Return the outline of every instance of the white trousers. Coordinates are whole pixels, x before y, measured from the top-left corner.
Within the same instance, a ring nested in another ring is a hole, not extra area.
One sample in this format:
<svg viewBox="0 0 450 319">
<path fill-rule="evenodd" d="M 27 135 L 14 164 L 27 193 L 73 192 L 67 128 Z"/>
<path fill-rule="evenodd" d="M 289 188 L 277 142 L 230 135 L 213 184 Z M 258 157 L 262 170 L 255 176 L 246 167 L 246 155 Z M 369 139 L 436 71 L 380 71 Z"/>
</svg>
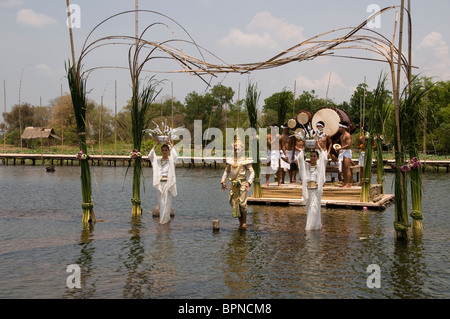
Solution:
<svg viewBox="0 0 450 319">
<path fill-rule="evenodd" d="M 158 192 L 158 201 L 160 213 L 160 224 L 164 224 L 169 222 L 170 220 L 170 212 L 172 204 L 173 196 L 167 189 L 167 183 L 163 183 L 163 188 L 162 192 Z"/>
<path fill-rule="evenodd" d="M 321 194 L 317 188 L 308 188 L 309 197 L 306 203 L 305 202 L 307 218 L 305 230 L 320 230 L 322 226 L 321 219 Z"/>
</svg>

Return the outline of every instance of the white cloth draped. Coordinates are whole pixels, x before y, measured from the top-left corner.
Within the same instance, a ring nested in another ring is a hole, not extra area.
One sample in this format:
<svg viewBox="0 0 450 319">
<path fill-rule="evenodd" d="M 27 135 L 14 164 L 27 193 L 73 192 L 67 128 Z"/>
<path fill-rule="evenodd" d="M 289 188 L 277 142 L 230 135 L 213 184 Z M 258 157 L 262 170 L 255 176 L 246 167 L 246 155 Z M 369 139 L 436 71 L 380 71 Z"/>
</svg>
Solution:
<svg viewBox="0 0 450 319">
<path fill-rule="evenodd" d="M 344 157 L 346 157 L 350 159 L 352 159 L 352 151 L 350 149 L 346 149 L 344 150 L 340 150 L 339 157 L 338 155 L 339 168 L 339 172 L 342 172 L 342 163 L 344 159 Z"/>
<path fill-rule="evenodd" d="M 157 157 L 153 148 L 150 152 L 148 156 L 152 164 L 153 172 L 153 186 L 158 192 L 158 201 L 160 213 L 160 223 L 163 224 L 170 222 L 170 212 L 172 204 L 173 197 L 177 196 L 176 178 L 175 171 L 175 165 L 177 161 L 178 155 L 175 149 L 172 146 L 170 153 L 167 170 L 167 181 L 161 181 L 162 175 L 161 173 L 163 169 L 161 165 L 161 157 Z"/>
<path fill-rule="evenodd" d="M 271 150 L 270 152 L 269 150 L 270 162 L 270 166 L 272 170 L 276 172 L 278 170 L 279 166 L 279 164 L 280 154 L 278 150 Z"/>
<path fill-rule="evenodd" d="M 322 226 L 321 219 L 321 199 L 323 192 L 323 186 L 325 182 L 326 174 L 326 164 L 328 161 L 327 152 L 322 150 L 319 151 L 319 158 L 317 163 L 316 176 L 311 179 L 311 174 L 307 174 L 310 170 L 310 164 L 305 162 L 304 157 L 304 152 L 302 149 L 296 158 L 302 182 L 302 192 L 307 214 L 307 218 L 305 230 L 320 230 Z M 307 188 L 308 181 L 312 181 L 313 179 L 317 184 L 317 188 Z"/>
</svg>

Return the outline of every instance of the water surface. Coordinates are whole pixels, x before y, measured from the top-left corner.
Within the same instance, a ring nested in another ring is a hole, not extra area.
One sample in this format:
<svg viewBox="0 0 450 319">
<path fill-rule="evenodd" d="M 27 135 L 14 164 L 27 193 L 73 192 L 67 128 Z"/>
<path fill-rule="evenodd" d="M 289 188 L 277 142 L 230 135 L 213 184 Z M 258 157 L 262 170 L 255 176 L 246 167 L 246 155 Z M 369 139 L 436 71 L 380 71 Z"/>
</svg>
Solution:
<svg viewBox="0 0 450 319">
<path fill-rule="evenodd" d="M 88 230 L 81 225 L 81 192 L 79 167 L 57 167 L 55 173 L 49 173 L 41 166 L 2 166 L 0 170 L 0 298 L 306 298 L 450 298 L 449 250 L 450 226 L 448 215 L 450 186 L 447 174 L 426 173 L 424 184 L 424 229 L 422 237 L 413 237 L 407 244 L 394 241 L 394 205 L 383 211 L 322 209 L 323 230 L 312 232 L 305 232 L 306 213 L 304 207 L 249 206 L 247 231 L 239 231 L 237 219 L 232 218 L 227 194 L 220 189 L 221 169 L 197 168 L 177 168 L 178 194 L 174 201 L 175 218 L 169 225 L 162 225 L 150 214 L 158 199 L 151 185 L 152 169 L 144 168 L 145 190 L 142 195 L 143 216 L 134 220 L 131 216 L 131 194 L 132 172 L 124 167 L 92 167 L 95 217 L 102 220 Z M 68 275 L 67 266 L 75 263 L 81 267 L 81 288 L 68 288 L 66 282 Z M 377 264 L 381 270 L 380 288 L 369 288 L 367 266 Z M 213 219 L 220 219 L 220 232 L 212 232 Z M 392 188 L 392 175 L 387 175 L 386 187 L 390 193 Z"/>
</svg>

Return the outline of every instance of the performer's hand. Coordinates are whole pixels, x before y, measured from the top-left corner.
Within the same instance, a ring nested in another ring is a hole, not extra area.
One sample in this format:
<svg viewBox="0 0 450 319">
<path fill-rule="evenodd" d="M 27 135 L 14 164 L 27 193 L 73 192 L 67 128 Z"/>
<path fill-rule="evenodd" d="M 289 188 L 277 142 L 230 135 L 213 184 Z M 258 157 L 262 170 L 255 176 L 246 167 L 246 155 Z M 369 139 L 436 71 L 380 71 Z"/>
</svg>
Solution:
<svg viewBox="0 0 450 319">
<path fill-rule="evenodd" d="M 225 183 L 223 182 L 221 183 L 222 187 L 222 191 L 224 191 L 228 189 Z"/>
<path fill-rule="evenodd" d="M 247 182 L 247 191 L 249 191 L 251 187 L 251 184 Z"/>
</svg>

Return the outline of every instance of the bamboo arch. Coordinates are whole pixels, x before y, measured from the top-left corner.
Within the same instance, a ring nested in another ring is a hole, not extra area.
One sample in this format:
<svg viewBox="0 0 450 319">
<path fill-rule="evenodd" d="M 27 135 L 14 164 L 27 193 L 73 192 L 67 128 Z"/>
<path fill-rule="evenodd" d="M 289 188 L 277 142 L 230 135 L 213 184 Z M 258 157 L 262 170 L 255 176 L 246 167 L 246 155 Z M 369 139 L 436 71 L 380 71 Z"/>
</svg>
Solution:
<svg viewBox="0 0 450 319">
<path fill-rule="evenodd" d="M 221 73 L 238 73 L 243 74 L 255 71 L 274 68 L 294 62 L 308 61 L 323 56 L 357 59 L 388 63 L 390 68 L 397 128 L 397 139 L 396 160 L 398 151 L 401 155 L 400 123 L 398 111 L 399 103 L 400 79 L 401 69 L 410 81 L 412 68 L 410 62 L 402 53 L 402 31 L 404 12 L 408 12 L 408 24 L 411 31 L 411 17 L 402 0 L 400 6 L 388 6 L 363 21 L 356 27 L 346 27 L 333 30 L 317 35 L 299 43 L 262 62 L 239 64 L 228 64 L 214 54 L 198 44 L 182 25 L 173 19 L 159 12 L 148 10 L 133 10 L 121 12 L 111 16 L 102 21 L 93 28 L 85 40 L 77 62 L 75 58 L 72 35 L 70 32 L 71 39 L 72 54 L 74 70 L 79 81 L 85 81 L 89 73 L 95 70 L 109 68 L 129 70 L 131 77 L 134 95 L 138 86 L 139 79 L 141 72 L 164 73 L 185 73 L 197 76 L 209 86 L 209 82 L 203 76 L 215 77 Z M 103 37 L 90 41 L 96 30 L 112 20 L 121 16 L 136 13 L 152 14 L 169 22 L 160 21 L 149 24 L 139 36 L 117 35 Z M 83 61 L 93 51 L 109 45 L 124 45 L 128 47 L 128 66 L 94 66 L 80 74 Z M 374 30 L 365 27 L 368 23 L 380 15 L 393 10 L 395 14 L 393 31 L 391 40 Z M 146 39 L 148 32 L 158 26 L 163 26 L 169 30 L 174 37 L 160 42 Z M 149 63 L 160 59 L 174 61 L 180 66 L 176 69 L 159 71 L 146 68 Z M 353 50 L 368 52 L 378 55 L 378 58 L 359 56 L 345 55 L 345 51 Z M 174 29 L 169 25 L 171 22 L 188 36 L 188 40 L 179 38 Z M 404 177 L 400 174 L 401 198 L 397 203 L 403 212 L 406 208 L 402 205 Z M 193 47 L 199 56 L 186 53 L 185 47 Z M 220 62 L 218 63 L 208 62 L 205 58 L 206 53 Z M 398 223 L 403 228 L 407 226 L 407 219 L 401 218 Z M 399 48 L 395 46 L 397 27 L 399 31 Z M 144 59 L 140 62 L 139 57 L 144 53 Z M 345 32 L 340 36 L 336 35 L 340 32 Z M 400 7 L 400 23 L 398 23 L 399 14 Z"/>
</svg>

